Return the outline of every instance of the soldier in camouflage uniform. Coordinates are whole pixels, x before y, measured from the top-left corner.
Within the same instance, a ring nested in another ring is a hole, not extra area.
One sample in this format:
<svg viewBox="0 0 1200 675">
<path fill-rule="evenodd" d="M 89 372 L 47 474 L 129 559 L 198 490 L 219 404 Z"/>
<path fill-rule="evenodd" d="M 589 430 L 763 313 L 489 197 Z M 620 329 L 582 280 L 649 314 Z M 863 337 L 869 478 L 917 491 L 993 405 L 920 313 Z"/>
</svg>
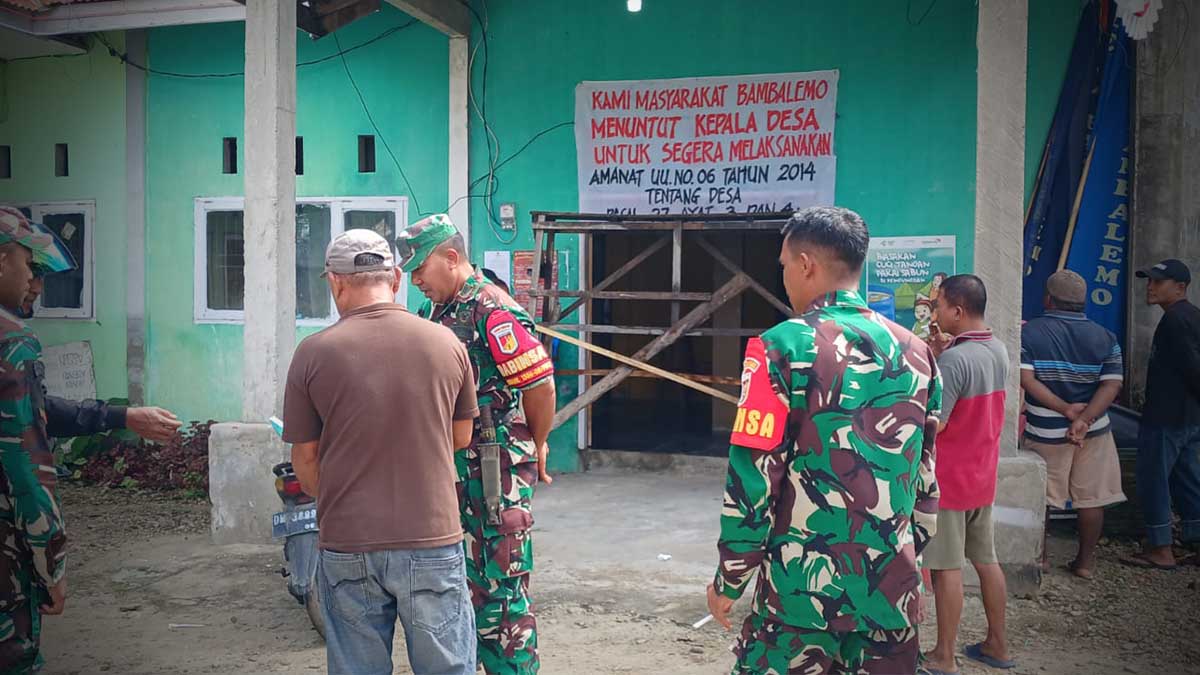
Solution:
<svg viewBox="0 0 1200 675">
<path fill-rule="evenodd" d="M 717 620 L 730 629 L 727 613 L 759 572 L 753 607 L 734 649 L 737 659 L 733 673 L 914 673 L 920 656 L 917 629 L 921 593 L 917 558 L 934 532 L 938 495 L 933 472 L 933 447 L 941 396 L 935 361 L 929 347 L 910 332 L 869 309 L 856 290 L 868 244 L 867 228 L 858 214 L 840 208 L 815 208 L 796 213 L 786 225 L 780 259 L 790 302 L 799 315 L 750 340 L 745 356 L 741 397 L 734 422 L 719 544 L 720 566 L 709 591 L 709 606 Z"/>
<path fill-rule="evenodd" d="M 471 446 L 456 452 L 460 509 L 465 538 L 468 578 L 477 619 L 479 663 L 489 675 L 537 673 L 539 667 L 536 622 L 529 594 L 529 577 L 533 567 L 531 502 L 536 482 L 551 480 L 545 471 L 546 444 L 555 410 L 555 392 L 551 359 L 534 335 L 534 324 L 527 312 L 500 288 L 486 280 L 468 261 L 464 241 L 446 215 L 434 215 L 407 228 L 398 238 L 402 267 L 428 299 L 418 314 L 451 328 L 467 347 L 475 372 L 481 413 Z M 483 420 L 489 410 L 499 451 L 499 499 L 491 520 L 486 499 Z"/>
<path fill-rule="evenodd" d="M 0 555 L 0 673 L 30 673 L 42 666 L 39 644 L 42 614 L 61 614 L 65 604 L 65 531 L 55 491 L 56 475 L 46 430 L 40 341 L 17 315 L 32 280 L 34 265 L 52 271 L 64 271 L 75 266 L 69 252 L 55 236 L 13 208 L 0 206 L 0 475 L 0 541 L 4 547 Z"/>
</svg>

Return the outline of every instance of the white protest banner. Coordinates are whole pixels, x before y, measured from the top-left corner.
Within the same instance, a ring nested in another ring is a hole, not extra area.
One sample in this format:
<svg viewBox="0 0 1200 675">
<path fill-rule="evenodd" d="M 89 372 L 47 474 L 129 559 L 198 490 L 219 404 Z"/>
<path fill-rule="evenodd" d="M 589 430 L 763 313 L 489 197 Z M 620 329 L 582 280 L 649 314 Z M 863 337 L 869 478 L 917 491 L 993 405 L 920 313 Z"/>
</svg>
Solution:
<svg viewBox="0 0 1200 675">
<path fill-rule="evenodd" d="M 801 73 L 635 81 L 583 82 L 576 87 L 575 127 L 578 164 L 580 213 L 647 214 L 774 212 L 834 203 L 836 168 L 834 144 L 838 70 Z"/>
</svg>

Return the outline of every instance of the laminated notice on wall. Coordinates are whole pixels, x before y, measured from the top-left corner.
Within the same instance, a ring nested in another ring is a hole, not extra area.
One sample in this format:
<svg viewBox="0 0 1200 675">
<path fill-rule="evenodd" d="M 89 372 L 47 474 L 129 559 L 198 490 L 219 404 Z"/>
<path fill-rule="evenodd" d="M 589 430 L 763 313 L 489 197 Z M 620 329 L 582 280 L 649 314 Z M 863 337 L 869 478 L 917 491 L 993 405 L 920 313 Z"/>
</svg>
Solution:
<svg viewBox="0 0 1200 675">
<path fill-rule="evenodd" d="M 575 124 L 580 213 L 645 214 L 776 212 L 834 203 L 836 170 L 834 147 L 838 70 L 796 73 L 659 80 L 583 82 L 576 87 Z"/>
<path fill-rule="evenodd" d="M 80 341 L 60 345 L 44 347 L 43 352 L 43 361 L 45 365 L 45 377 L 44 384 L 48 394 L 72 400 L 93 399 L 97 396 L 92 350 L 88 341 Z"/>
</svg>

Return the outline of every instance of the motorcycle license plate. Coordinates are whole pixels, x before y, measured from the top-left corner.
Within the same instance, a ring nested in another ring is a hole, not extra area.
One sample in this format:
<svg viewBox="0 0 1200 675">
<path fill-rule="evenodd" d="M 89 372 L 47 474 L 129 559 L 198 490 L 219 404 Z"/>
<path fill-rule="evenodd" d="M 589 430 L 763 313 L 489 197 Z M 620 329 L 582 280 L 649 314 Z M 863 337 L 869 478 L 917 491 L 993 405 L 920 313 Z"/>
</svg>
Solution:
<svg viewBox="0 0 1200 675">
<path fill-rule="evenodd" d="M 272 516 L 272 537 L 280 538 L 311 531 L 317 531 L 317 511 L 315 506 L 277 513 Z"/>
</svg>

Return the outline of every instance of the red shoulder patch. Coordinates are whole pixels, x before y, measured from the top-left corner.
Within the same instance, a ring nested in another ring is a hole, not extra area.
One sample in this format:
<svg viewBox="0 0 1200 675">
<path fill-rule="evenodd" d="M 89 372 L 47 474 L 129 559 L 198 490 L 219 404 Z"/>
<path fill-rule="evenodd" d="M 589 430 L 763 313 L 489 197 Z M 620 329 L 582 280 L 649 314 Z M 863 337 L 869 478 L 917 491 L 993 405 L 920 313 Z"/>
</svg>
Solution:
<svg viewBox="0 0 1200 675">
<path fill-rule="evenodd" d="M 789 408 L 777 395 L 771 382 L 764 344 L 761 338 L 755 337 L 749 341 L 745 355 L 741 380 L 742 388 L 730 442 L 734 445 L 764 451 L 770 451 L 779 448 L 783 440 Z"/>
<path fill-rule="evenodd" d="M 489 314 L 486 324 L 488 346 L 500 372 L 509 386 L 516 388 L 525 388 L 546 378 L 553 374 L 553 366 L 550 358 L 542 344 L 507 310 L 499 309 Z"/>
</svg>

